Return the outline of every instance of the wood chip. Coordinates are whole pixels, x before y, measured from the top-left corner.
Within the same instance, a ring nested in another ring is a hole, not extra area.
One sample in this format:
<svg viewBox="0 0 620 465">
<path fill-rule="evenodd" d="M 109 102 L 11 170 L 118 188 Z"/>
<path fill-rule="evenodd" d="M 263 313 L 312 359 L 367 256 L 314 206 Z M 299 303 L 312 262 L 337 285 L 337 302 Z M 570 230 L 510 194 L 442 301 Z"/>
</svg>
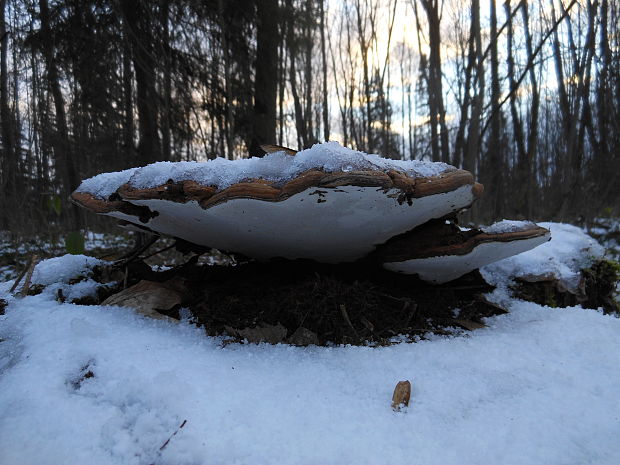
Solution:
<svg viewBox="0 0 620 465">
<path fill-rule="evenodd" d="M 398 382 L 394 390 L 392 401 L 392 409 L 395 411 L 400 411 L 402 407 L 407 407 L 409 404 L 411 392 L 411 385 L 410 381 L 407 380 Z"/>
</svg>

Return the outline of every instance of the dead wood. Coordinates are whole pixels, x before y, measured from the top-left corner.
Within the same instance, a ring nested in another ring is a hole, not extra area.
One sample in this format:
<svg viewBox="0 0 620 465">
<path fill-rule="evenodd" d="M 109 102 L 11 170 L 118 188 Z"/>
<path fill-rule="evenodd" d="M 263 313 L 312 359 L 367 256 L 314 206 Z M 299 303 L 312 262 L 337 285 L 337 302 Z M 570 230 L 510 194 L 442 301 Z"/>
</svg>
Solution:
<svg viewBox="0 0 620 465">
<path fill-rule="evenodd" d="M 27 264 L 26 265 L 13 284 L 9 291 L 11 293 L 13 293 L 17 288 L 19 284 L 28 271 L 30 269 L 36 255 L 32 255 L 29 259 Z"/>
<path fill-rule="evenodd" d="M 38 262 L 38 257 L 35 253 L 32 257 L 28 266 L 24 284 L 20 292 L 20 294 L 22 297 L 27 295 L 30 288 L 32 276 L 35 267 Z"/>
</svg>

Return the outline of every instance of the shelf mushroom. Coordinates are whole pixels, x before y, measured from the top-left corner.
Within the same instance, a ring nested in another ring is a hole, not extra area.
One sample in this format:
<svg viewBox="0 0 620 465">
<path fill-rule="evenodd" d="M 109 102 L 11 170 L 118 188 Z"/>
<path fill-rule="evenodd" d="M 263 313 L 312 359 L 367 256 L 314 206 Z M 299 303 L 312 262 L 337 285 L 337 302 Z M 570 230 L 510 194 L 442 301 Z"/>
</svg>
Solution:
<svg viewBox="0 0 620 465">
<path fill-rule="evenodd" d="M 376 251 L 375 256 L 382 264 L 385 269 L 406 274 L 414 274 L 424 281 L 440 284 L 453 280 L 483 266 L 529 250 L 549 240 L 550 231 L 529 222 L 505 220 L 485 228 L 479 229 L 463 230 L 450 221 L 432 221 L 422 227 L 390 240 Z"/>
<path fill-rule="evenodd" d="M 444 217 L 468 207 L 480 196 L 482 189 L 469 172 L 441 163 L 389 160 L 344 148 L 333 142 L 317 145 L 294 156 L 281 152 L 270 153 L 265 158 L 229 161 L 221 159 L 202 163 L 159 163 L 119 173 L 98 176 L 85 181 L 72 196 L 74 202 L 96 213 L 112 216 L 150 230 L 180 238 L 196 244 L 236 253 L 262 260 L 279 257 L 290 259 L 310 259 L 327 263 L 351 262 L 364 257 L 391 238 L 411 230 L 434 218 Z"/>
</svg>

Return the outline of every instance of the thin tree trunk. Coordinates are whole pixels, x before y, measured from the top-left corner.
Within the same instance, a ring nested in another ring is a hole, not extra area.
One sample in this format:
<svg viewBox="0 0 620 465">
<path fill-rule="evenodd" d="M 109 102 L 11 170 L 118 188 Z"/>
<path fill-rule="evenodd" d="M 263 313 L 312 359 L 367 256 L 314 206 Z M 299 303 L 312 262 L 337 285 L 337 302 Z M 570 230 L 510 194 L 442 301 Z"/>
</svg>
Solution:
<svg viewBox="0 0 620 465">
<path fill-rule="evenodd" d="M 276 116 L 277 82 L 275 78 L 277 71 L 277 66 L 279 35 L 278 36 L 279 13 L 277 0 L 259 0 L 257 4 L 257 46 L 256 73 L 254 91 L 254 107 L 252 137 L 250 148 L 250 155 L 260 156 L 264 153 L 260 148 L 260 144 L 273 144 L 276 140 Z"/>
<path fill-rule="evenodd" d="M 0 72 L 0 112 L 2 143 L 2 175 L 0 187 L 2 194 L 2 203 L 3 213 L 9 211 L 8 207 L 15 199 L 16 195 L 17 157 L 17 152 L 15 148 L 13 125 L 13 116 L 9 104 L 9 93 L 8 70 L 7 62 L 9 38 L 6 26 L 6 0 L 0 0 L 0 39 L 1 43 Z M 2 226 L 8 229 L 11 225 L 7 224 Z M 8 215 L 3 214 L 3 217 L 8 219 Z"/>
<path fill-rule="evenodd" d="M 163 76 L 163 102 L 161 127 L 162 137 L 162 160 L 172 160 L 171 151 L 171 79 L 172 71 L 170 35 L 170 0 L 164 0 L 161 7 L 161 23 L 163 30 L 163 61 L 164 65 Z"/>
<path fill-rule="evenodd" d="M 50 14 L 47 0 L 39 0 L 43 52 L 45 59 L 49 84 L 54 102 L 56 122 L 56 134 L 54 138 L 54 151 L 57 162 L 57 168 L 60 173 L 62 183 L 61 190 L 65 199 L 78 186 L 79 178 L 69 140 L 64 99 L 60 85 L 60 80 L 53 49 L 54 42 L 50 26 Z M 64 210 L 67 214 L 67 218 L 71 228 L 75 230 L 79 229 L 79 217 L 75 206 L 68 202 Z"/>
<path fill-rule="evenodd" d="M 540 96 L 535 71 L 533 65 L 529 69 L 529 75 L 531 91 L 531 102 L 529 106 L 529 121 L 528 126 L 526 188 L 527 192 L 526 199 L 526 217 L 531 217 L 533 213 L 534 193 L 537 186 L 532 174 L 537 172 L 536 165 L 536 155 L 538 147 L 538 135 Z M 522 11 L 522 16 L 524 24 L 524 29 L 526 45 L 526 52 L 528 56 L 533 56 L 532 40 L 529 25 L 529 13 L 527 0 L 523 0 Z"/>
<path fill-rule="evenodd" d="M 123 145 L 125 152 L 125 161 L 122 166 L 125 168 L 132 166 L 136 157 L 134 141 L 135 126 L 134 125 L 133 100 L 133 80 L 131 50 L 131 33 L 126 18 L 123 18 L 123 38 L 122 61 L 123 65 L 122 70 L 123 106 Z"/>
<path fill-rule="evenodd" d="M 158 98 L 156 87 L 155 63 L 150 5 L 146 0 L 122 0 L 122 7 L 129 31 L 134 69 L 136 78 L 137 96 L 136 106 L 137 106 L 139 126 L 138 163 L 147 164 L 153 161 L 161 159 L 161 146 L 158 123 Z"/>
<path fill-rule="evenodd" d="M 329 105 L 327 82 L 327 70 L 328 68 L 326 56 L 325 31 L 326 26 L 325 23 L 325 17 L 324 6 L 325 0 L 319 0 L 320 16 L 321 53 L 322 61 L 322 80 L 323 78 L 322 86 L 323 96 L 322 109 L 323 137 L 324 141 L 328 141 L 330 136 L 329 113 L 328 109 Z"/>
</svg>

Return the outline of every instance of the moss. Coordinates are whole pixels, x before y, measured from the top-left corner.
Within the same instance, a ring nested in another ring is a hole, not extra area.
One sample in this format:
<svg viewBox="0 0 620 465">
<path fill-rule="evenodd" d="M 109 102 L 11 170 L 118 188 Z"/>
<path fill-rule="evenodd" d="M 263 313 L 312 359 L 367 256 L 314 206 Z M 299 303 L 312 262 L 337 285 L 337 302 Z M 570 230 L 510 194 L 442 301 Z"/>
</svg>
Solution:
<svg viewBox="0 0 620 465">
<path fill-rule="evenodd" d="M 611 313 L 620 314 L 620 306 L 615 297 L 616 287 L 620 279 L 620 264 L 614 260 L 604 259 L 600 259 L 593 264 L 590 268 L 583 270 L 583 274 L 585 282 L 585 287 L 586 301 L 582 303 L 584 307 L 591 308 L 597 308 L 602 307 L 605 313 Z"/>
</svg>

